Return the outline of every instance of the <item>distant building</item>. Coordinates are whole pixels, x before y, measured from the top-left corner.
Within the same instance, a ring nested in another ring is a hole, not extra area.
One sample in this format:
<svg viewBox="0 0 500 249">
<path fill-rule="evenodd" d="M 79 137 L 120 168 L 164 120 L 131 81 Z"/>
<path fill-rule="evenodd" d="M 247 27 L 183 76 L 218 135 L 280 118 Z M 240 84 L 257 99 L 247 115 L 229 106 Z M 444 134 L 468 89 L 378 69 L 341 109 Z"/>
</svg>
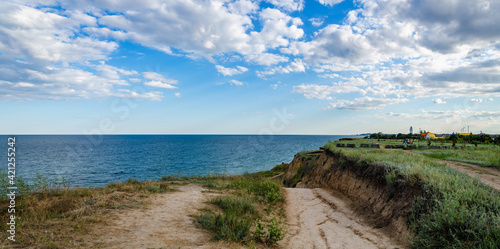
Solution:
<svg viewBox="0 0 500 249">
<path fill-rule="evenodd" d="M 436 135 L 433 133 L 428 132 L 426 133 L 422 133 L 421 136 L 422 138 L 429 139 L 436 139 Z"/>
<path fill-rule="evenodd" d="M 411 125 L 410 127 L 410 132 L 409 132 L 411 136 L 413 133 L 413 129 Z"/>
</svg>

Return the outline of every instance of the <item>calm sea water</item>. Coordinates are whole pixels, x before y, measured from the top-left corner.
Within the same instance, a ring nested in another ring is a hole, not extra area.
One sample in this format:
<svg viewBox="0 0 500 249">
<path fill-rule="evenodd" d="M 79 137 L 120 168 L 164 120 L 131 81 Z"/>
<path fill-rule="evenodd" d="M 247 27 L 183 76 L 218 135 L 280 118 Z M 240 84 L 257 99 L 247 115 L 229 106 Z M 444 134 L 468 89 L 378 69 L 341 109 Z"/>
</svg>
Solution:
<svg viewBox="0 0 500 249">
<path fill-rule="evenodd" d="M 159 179 L 163 176 L 174 175 L 203 175 L 220 173 L 231 174 L 238 174 L 268 170 L 283 162 L 290 162 L 295 154 L 301 151 L 317 149 L 329 141 L 333 141 L 343 137 L 357 137 L 355 136 L 305 136 L 280 135 L 269 136 L 247 135 L 112 135 L 98 136 L 76 135 L 22 135 L 16 136 L 16 175 L 30 181 L 39 173 L 50 178 L 63 176 L 71 181 L 71 186 L 103 186 L 109 183 L 135 178 L 142 180 L 149 179 Z M 0 136 L 0 160 L 1 170 L 7 172 L 7 144 L 8 136 Z"/>
</svg>

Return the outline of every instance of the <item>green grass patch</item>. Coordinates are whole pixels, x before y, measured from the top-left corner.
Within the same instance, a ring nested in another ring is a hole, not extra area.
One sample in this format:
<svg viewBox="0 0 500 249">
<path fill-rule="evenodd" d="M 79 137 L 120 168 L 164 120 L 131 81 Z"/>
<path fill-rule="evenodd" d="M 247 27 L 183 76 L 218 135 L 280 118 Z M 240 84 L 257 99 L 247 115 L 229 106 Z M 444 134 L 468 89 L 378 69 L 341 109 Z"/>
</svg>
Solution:
<svg viewBox="0 0 500 249">
<path fill-rule="evenodd" d="M 463 162 L 475 164 L 481 166 L 488 167 L 492 167 L 500 169 L 500 147 L 494 146 L 489 146 L 488 148 L 470 149 L 457 149 L 439 150 L 421 151 L 417 152 L 426 156 L 439 159 L 446 160 Z"/>
<path fill-rule="evenodd" d="M 247 240 L 252 223 L 252 221 L 248 219 L 244 219 L 233 214 L 218 213 L 211 212 L 199 215 L 198 215 L 196 219 L 199 224 L 203 227 L 213 232 L 214 232 L 214 239 L 219 240 L 225 240 L 239 242 Z"/>
<path fill-rule="evenodd" d="M 227 214 L 231 213 L 237 216 L 242 215 L 252 215 L 256 214 L 256 210 L 254 206 L 254 201 L 251 197 L 247 196 L 226 196 L 222 197 L 219 197 L 215 199 L 210 200 L 209 202 L 217 206 L 223 210 Z"/>
<path fill-rule="evenodd" d="M 196 222 L 201 226 L 213 232 L 215 240 L 225 240 L 229 241 L 242 242 L 248 245 L 258 243 L 274 244 L 283 239 L 286 232 L 283 228 L 283 222 L 276 217 L 282 217 L 283 213 L 283 197 L 281 193 L 281 186 L 278 181 L 254 173 L 241 176 L 225 177 L 222 178 L 214 177 L 204 179 L 203 186 L 215 190 L 221 191 L 227 195 L 211 199 L 208 203 L 214 206 L 214 209 L 204 209 L 196 218 Z M 274 175 L 285 170 L 288 166 L 280 165 L 278 169 L 274 170 Z"/>
</svg>

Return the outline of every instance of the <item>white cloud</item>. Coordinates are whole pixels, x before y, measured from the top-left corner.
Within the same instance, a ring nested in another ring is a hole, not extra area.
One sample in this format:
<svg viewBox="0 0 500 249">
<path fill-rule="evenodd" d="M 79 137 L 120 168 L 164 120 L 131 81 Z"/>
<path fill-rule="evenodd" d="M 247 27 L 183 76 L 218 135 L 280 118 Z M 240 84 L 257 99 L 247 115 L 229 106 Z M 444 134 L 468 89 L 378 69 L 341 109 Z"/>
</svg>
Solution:
<svg viewBox="0 0 500 249">
<path fill-rule="evenodd" d="M 143 72 L 143 77 L 146 79 L 152 80 L 159 81 L 170 84 L 177 84 L 178 82 L 177 80 L 169 79 L 166 78 L 161 74 L 154 72 Z"/>
<path fill-rule="evenodd" d="M 78 10 L 52 11 L 48 8 L 33 8 L 39 3 L 34 3 L 29 6 L 1 2 L 0 7 L 0 38 L 0 81 L 8 82 L 0 91 L 1 98 L 7 100 L 25 101 L 39 99 L 47 99 L 58 100 L 63 99 L 119 97 L 142 98 L 153 100 L 159 100 L 163 96 L 155 92 L 139 91 L 133 91 L 121 88 L 125 86 L 129 86 L 128 77 L 136 75 L 136 71 L 113 67 L 105 63 L 109 55 L 117 49 L 118 45 L 115 41 L 101 40 L 86 36 L 80 33 L 81 26 L 93 27 L 97 26 L 96 18 Z"/>
<path fill-rule="evenodd" d="M 402 103 L 410 101 L 405 98 L 382 98 L 364 97 L 360 97 L 362 98 L 357 98 L 351 101 L 347 100 L 340 100 L 332 103 L 329 109 L 349 110 L 356 111 L 365 110 L 378 109 L 387 106 Z"/>
<path fill-rule="evenodd" d="M 74 36 L 78 32 L 80 23 L 71 17 L 68 17 L 25 6 L 8 3 L 0 3 L 0 8 L 3 12 L 0 16 L 0 22 L 2 29 L 0 29 L 0 36 L 3 37 L 1 43 L 2 53 L 9 56 L 20 58 L 33 62 L 36 61 L 59 62 L 65 63 L 107 59 L 107 55 L 116 50 L 118 45 L 115 42 L 98 40 L 88 37 Z"/>
<path fill-rule="evenodd" d="M 268 2 L 272 4 L 277 7 L 286 11 L 301 11 L 304 7 L 304 0 L 265 0 Z"/>
<path fill-rule="evenodd" d="M 296 40 L 304 36 L 304 31 L 297 26 L 304 25 L 300 18 L 293 18 L 277 9 L 266 8 L 259 13 L 259 20 L 262 26 L 262 30 L 259 32 L 251 32 L 252 39 L 250 41 L 254 48 L 253 50 L 258 53 L 263 53 L 268 48 L 287 47 L 291 40 Z"/>
<path fill-rule="evenodd" d="M 228 4 L 228 8 L 231 13 L 235 13 L 241 15 L 253 14 L 254 13 L 259 9 L 258 3 L 257 1 L 243 0 L 239 0 Z"/>
<path fill-rule="evenodd" d="M 289 13 L 304 10 L 304 0 L 269 0 L 261 10 L 260 1 L 242 0 L 231 1 L 173 0 L 145 0 L 139 5 L 129 1 L 83 1 L 48 2 L 0 3 L 0 73 L 1 95 L 11 97 L 17 94 L 27 99 L 46 98 L 83 98 L 115 96 L 119 90 L 141 81 L 137 71 L 114 67 L 105 63 L 118 49 L 120 42 L 132 42 L 174 55 L 192 58 L 206 58 L 215 64 L 218 71 L 225 76 L 232 76 L 248 71 L 246 67 L 227 68 L 217 64 L 216 59 L 231 55 L 247 63 L 268 66 L 258 72 L 258 76 L 303 72 L 310 68 L 322 78 L 331 78 L 337 81 L 331 85 L 316 84 L 308 89 L 304 84 L 295 91 L 308 96 L 332 101 L 344 92 L 360 94 L 361 98 L 386 99 L 401 99 L 413 97 L 431 97 L 435 100 L 463 97 L 485 100 L 491 96 L 500 96 L 500 42 L 499 17 L 500 1 L 459 1 L 373 0 L 359 0 L 340 25 L 322 23 L 323 17 L 311 18 L 301 14 L 301 18 L 308 18 L 314 26 L 324 27 L 306 35 L 301 27 L 303 21 Z M 178 81 L 143 73 L 144 85 L 172 89 Z M 316 0 L 322 5 L 333 6 L 342 0 Z M 332 90 L 332 86 L 339 87 L 338 91 Z M 135 96 L 150 96 L 140 93 Z"/>
<path fill-rule="evenodd" d="M 346 62 L 353 64 L 374 62 L 383 58 L 377 58 L 377 49 L 371 46 L 370 42 L 365 36 L 356 33 L 348 26 L 346 26 L 331 24 L 316 33 L 316 34 L 312 41 L 308 42 L 295 42 L 291 43 L 290 47 L 280 50 L 284 53 L 303 56 L 304 60 L 309 63 L 322 64 L 320 63 L 335 64 Z"/>
<path fill-rule="evenodd" d="M 259 65 L 264 65 L 268 66 L 277 64 L 282 62 L 286 62 L 289 60 L 288 57 L 283 56 L 271 53 L 262 53 L 258 54 L 250 54 L 245 57 L 250 61 Z"/>
<path fill-rule="evenodd" d="M 182 96 L 181 93 L 177 92 L 174 94 L 175 97 L 180 98 Z"/>
<path fill-rule="evenodd" d="M 343 83 L 334 83 L 330 85 L 324 85 L 308 84 L 310 85 L 303 84 L 293 87 L 294 92 L 300 93 L 304 94 L 305 97 L 309 99 L 316 98 L 314 99 L 329 100 L 333 100 L 332 95 L 342 93 L 342 94 L 349 93 L 358 93 L 365 94 L 366 91 L 359 87 L 352 84 L 341 82 Z"/>
<path fill-rule="evenodd" d="M 378 117 L 386 119 L 405 117 L 404 118 L 413 120 L 417 119 L 428 120 L 437 120 L 442 121 L 448 123 L 454 123 L 461 127 L 462 127 L 462 123 L 470 123 L 471 119 L 495 119 L 500 118 L 500 111 L 474 111 L 466 109 L 461 110 L 451 110 L 441 111 L 427 110 L 423 110 L 419 113 L 395 113 L 391 112 L 379 114 L 377 114 L 377 118 Z"/>
<path fill-rule="evenodd" d="M 144 83 L 145 86 L 149 86 L 153 87 L 169 89 L 175 89 L 178 87 L 172 86 L 173 85 L 166 83 L 161 82 L 163 81 L 158 81 L 152 80 Z"/>
<path fill-rule="evenodd" d="M 331 6 L 333 6 L 344 1 L 345 0 L 316 0 L 320 3 L 324 5 Z"/>
<path fill-rule="evenodd" d="M 150 92 L 140 93 L 126 89 L 119 89 L 117 94 L 114 94 L 114 96 L 122 98 L 142 99 L 145 99 L 153 101 L 161 101 L 164 93 L 155 91 Z"/>
<path fill-rule="evenodd" d="M 161 3 L 154 1 L 147 1 L 139 5 L 131 6 L 126 2 L 94 3 L 95 7 L 109 9 L 120 14 L 102 16 L 98 19 L 98 23 L 111 29 L 126 32 L 128 40 L 172 54 L 171 48 L 177 48 L 187 53 L 202 56 L 208 56 L 226 52 L 252 50 L 248 43 L 250 38 L 246 31 L 253 26 L 250 17 L 240 12 L 235 12 L 235 5 L 225 7 L 222 2 L 214 1 L 202 1 L 192 0 L 180 1 L 168 0 Z M 242 12 L 251 11 L 252 7 L 247 5 L 248 9 Z"/>
<path fill-rule="evenodd" d="M 234 79 L 230 81 L 230 84 L 237 86 L 245 85 L 244 84 L 244 83 L 240 81 L 236 80 L 235 81 Z"/>
<path fill-rule="evenodd" d="M 244 72 L 248 71 L 248 69 L 244 67 L 240 66 L 238 66 L 235 68 L 227 68 L 223 66 L 219 65 L 214 66 L 216 67 L 217 71 L 225 76 L 231 76 L 244 73 Z"/>
<path fill-rule="evenodd" d="M 323 17 L 319 17 L 317 18 L 310 18 L 309 20 L 313 26 L 317 27 L 321 26 L 324 22 L 324 18 Z"/>
<path fill-rule="evenodd" d="M 178 82 L 177 80 L 169 79 L 165 78 L 163 75 L 155 72 L 143 72 L 143 76 L 144 78 L 150 80 L 146 82 L 145 81 L 144 85 L 147 86 L 169 89 L 175 89 L 178 88 L 172 85 L 173 84 L 177 84 Z"/>
<path fill-rule="evenodd" d="M 62 100 L 84 98 L 128 97 L 133 98 L 144 98 L 152 100 L 158 100 L 162 98 L 162 95 L 154 92 L 149 92 L 145 89 L 141 89 L 133 91 L 121 88 L 128 82 L 121 77 L 127 77 L 122 75 L 118 71 L 119 79 L 114 73 L 104 74 L 97 74 L 79 69 L 65 68 L 38 68 L 32 65 L 30 68 L 16 68 L 19 70 L 16 79 L 9 79 L 10 84 L 3 85 L 0 91 L 3 100 L 26 101 L 39 99 Z M 108 67 L 108 71 L 113 67 Z"/>
<path fill-rule="evenodd" d="M 319 75 L 318 76 L 318 77 L 323 78 L 338 78 L 342 77 L 338 74 L 321 74 Z"/>
<path fill-rule="evenodd" d="M 433 103 L 436 104 L 446 104 L 446 102 L 439 98 L 435 99 L 433 99 Z"/>
<path fill-rule="evenodd" d="M 31 83 L 25 82 L 20 82 L 16 84 L 15 83 L 14 87 L 27 87 L 32 88 L 30 87 L 35 87 L 35 85 Z"/>
<path fill-rule="evenodd" d="M 296 59 L 296 60 L 292 62 L 288 65 L 286 67 L 280 66 L 271 69 L 266 71 L 261 72 L 257 72 L 258 76 L 260 77 L 264 77 L 267 75 L 272 75 L 277 73 L 282 74 L 290 73 L 295 72 L 305 72 L 306 68 L 305 64 L 300 59 Z"/>
</svg>

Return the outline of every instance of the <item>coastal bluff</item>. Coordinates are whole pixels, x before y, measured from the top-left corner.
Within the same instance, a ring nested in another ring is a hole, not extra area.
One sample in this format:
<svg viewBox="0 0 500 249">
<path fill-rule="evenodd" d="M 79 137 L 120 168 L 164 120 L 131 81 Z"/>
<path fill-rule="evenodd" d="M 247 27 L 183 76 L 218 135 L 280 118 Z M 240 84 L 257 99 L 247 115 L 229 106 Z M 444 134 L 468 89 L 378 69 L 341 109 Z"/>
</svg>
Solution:
<svg viewBox="0 0 500 249">
<path fill-rule="evenodd" d="M 320 188 L 337 192 L 351 200 L 351 209 L 374 227 L 385 232 L 403 244 L 408 244 L 408 239 L 413 237 L 407 222 L 410 210 L 417 197 L 423 196 L 424 192 L 418 181 L 410 183 L 406 181 L 387 181 L 388 169 L 382 165 L 370 164 L 345 157 L 342 153 L 320 148 L 320 150 L 301 152 L 295 155 L 288 168 L 281 177 L 282 183 L 288 188 L 306 188 L 315 189 Z"/>
</svg>

